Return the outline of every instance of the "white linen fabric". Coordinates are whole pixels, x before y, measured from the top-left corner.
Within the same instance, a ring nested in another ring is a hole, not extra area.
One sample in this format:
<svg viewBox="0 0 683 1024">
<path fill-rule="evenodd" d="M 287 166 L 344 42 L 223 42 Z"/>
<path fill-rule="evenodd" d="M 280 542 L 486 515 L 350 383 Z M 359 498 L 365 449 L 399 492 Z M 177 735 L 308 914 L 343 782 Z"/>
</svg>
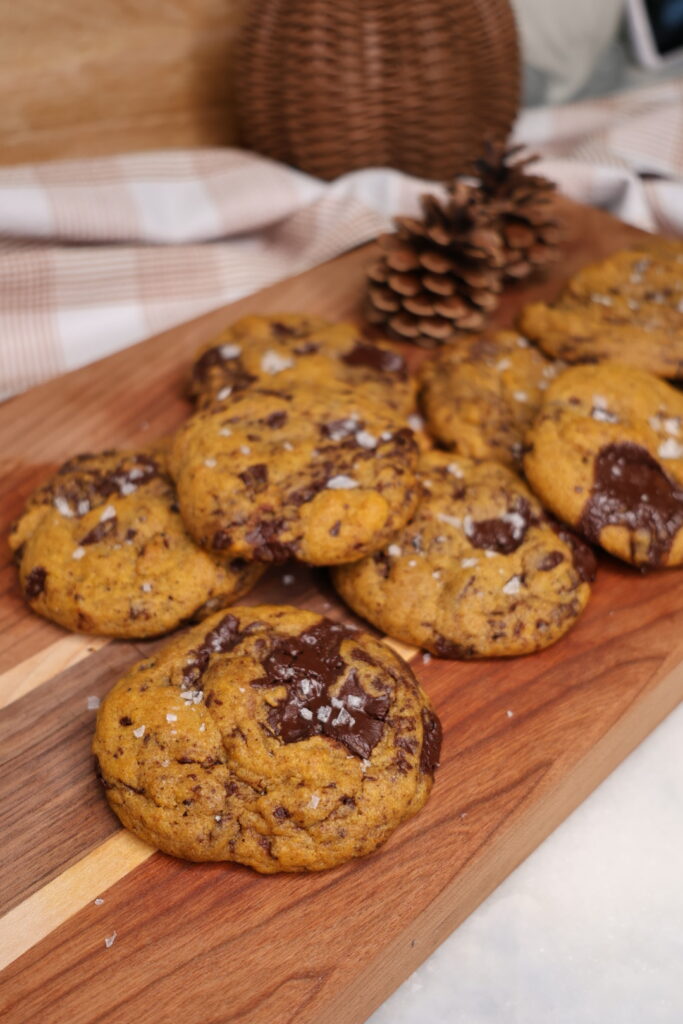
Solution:
<svg viewBox="0 0 683 1024">
<path fill-rule="evenodd" d="M 390 168 L 354 171 L 329 184 L 245 150 L 225 149 L 156 152 L 0 168 L 0 398 L 4 398 L 320 263 L 391 228 L 392 215 L 417 213 L 421 193 L 440 190 L 441 184 L 412 178 Z M 537 167 L 573 198 L 605 208 L 641 228 L 683 235 L 683 78 L 643 90 L 567 106 L 528 110 L 521 115 L 513 137 L 544 157 Z"/>
</svg>

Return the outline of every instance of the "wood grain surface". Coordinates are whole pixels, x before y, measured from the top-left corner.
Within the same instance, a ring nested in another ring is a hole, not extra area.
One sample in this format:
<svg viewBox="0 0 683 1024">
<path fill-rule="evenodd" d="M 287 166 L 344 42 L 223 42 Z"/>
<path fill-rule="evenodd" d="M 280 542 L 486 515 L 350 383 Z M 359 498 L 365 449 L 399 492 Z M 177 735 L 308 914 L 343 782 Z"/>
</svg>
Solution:
<svg viewBox="0 0 683 1024">
<path fill-rule="evenodd" d="M 228 144 L 235 139 L 233 88 L 235 41 L 247 0 L 114 0 L 22 0 L 0 0 L 0 139 L 2 164 L 162 148 Z"/>
<path fill-rule="evenodd" d="M 424 658 L 403 647 L 445 725 L 443 759 L 431 800 L 376 855 L 318 875 L 261 877 L 238 865 L 193 865 L 158 854 L 120 829 L 95 781 L 89 750 L 97 701 L 131 662 L 164 641 L 126 644 L 70 635 L 29 613 L 21 599 L 5 545 L 0 558 L 0 858 L 0 1015 L 7 1022 L 183 1024 L 359 1024 L 629 752 L 683 697 L 683 572 L 640 573 L 604 557 L 588 609 L 575 628 L 554 647 L 526 658 L 468 663 Z M 59 462 L 80 450 L 142 442 L 176 428 L 188 411 L 182 388 L 192 352 L 228 321 L 247 312 L 307 311 L 335 318 L 359 318 L 364 268 L 373 248 L 367 247 L 11 400 L 0 407 L 1 464 L 5 485 L 0 503 L 0 531 L 4 534 L 31 489 Z M 497 322 L 509 323 L 529 298 L 553 295 L 575 268 L 628 243 L 637 233 L 604 214 L 561 201 L 570 225 L 561 262 L 543 279 L 507 292 Z M 324 571 L 291 565 L 270 570 L 248 600 L 292 603 L 354 621 L 332 592 Z M 296 581 L 285 587 L 282 576 L 291 571 Z M 413 349 L 407 353 L 415 364 L 423 355 Z"/>
</svg>

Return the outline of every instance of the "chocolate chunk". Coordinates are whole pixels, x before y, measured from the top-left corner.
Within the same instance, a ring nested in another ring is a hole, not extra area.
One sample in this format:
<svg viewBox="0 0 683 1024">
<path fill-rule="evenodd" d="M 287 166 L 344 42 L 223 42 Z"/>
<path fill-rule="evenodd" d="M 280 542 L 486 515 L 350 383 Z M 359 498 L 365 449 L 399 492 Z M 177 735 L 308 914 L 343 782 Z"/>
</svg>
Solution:
<svg viewBox="0 0 683 1024">
<path fill-rule="evenodd" d="M 293 349 L 295 355 L 300 356 L 312 354 L 318 351 L 320 347 L 319 344 L 311 341 L 307 341 L 298 346 Z"/>
<path fill-rule="evenodd" d="M 119 718 L 119 724 L 123 726 L 128 726 L 132 725 L 132 720 L 129 716 L 125 715 Z"/>
<path fill-rule="evenodd" d="M 273 429 L 278 429 L 284 426 L 287 420 L 287 412 L 283 411 L 277 411 L 270 414 L 265 420 L 267 426 Z"/>
<path fill-rule="evenodd" d="M 398 353 L 392 350 L 380 348 L 365 341 L 359 339 L 351 351 L 342 356 L 341 361 L 350 366 L 360 366 L 369 368 L 379 372 L 395 374 L 401 380 L 407 379 L 407 366 L 403 357 Z"/>
<path fill-rule="evenodd" d="M 206 381 L 209 376 L 211 370 L 216 367 L 223 368 L 227 361 L 223 356 L 221 352 L 221 345 L 207 349 L 195 363 L 193 369 L 193 377 L 202 383 Z"/>
<path fill-rule="evenodd" d="M 532 515 L 529 503 L 526 499 L 518 497 L 503 516 L 471 523 L 465 530 L 467 536 L 473 546 L 482 549 L 491 550 L 503 554 L 509 554 L 515 551 L 523 542 L 528 528 L 536 519 Z"/>
<path fill-rule="evenodd" d="M 266 464 L 257 464 L 247 467 L 246 470 L 239 474 L 239 477 L 248 488 L 255 493 L 262 491 L 267 487 L 268 479 L 268 470 Z"/>
<path fill-rule="evenodd" d="M 111 534 L 115 533 L 117 526 L 117 517 L 113 516 L 100 522 L 79 541 L 80 546 L 86 546 L 100 541 Z"/>
<path fill-rule="evenodd" d="M 608 444 L 601 449 L 595 461 L 593 483 L 590 495 L 582 514 L 579 527 L 589 540 L 599 543 L 601 531 L 611 525 L 626 527 L 632 535 L 639 531 L 648 531 L 649 545 L 645 564 L 651 567 L 660 565 L 668 552 L 678 531 L 683 525 L 683 489 L 672 480 L 644 447 L 631 442 Z M 636 558 L 635 537 L 631 537 L 631 557 Z"/>
<path fill-rule="evenodd" d="M 282 542 L 278 539 L 278 535 L 285 525 L 281 519 L 270 522 L 266 521 L 259 523 L 245 535 L 246 541 L 253 546 L 254 559 L 258 561 L 279 563 L 287 560 L 294 552 L 294 545 Z"/>
<path fill-rule="evenodd" d="M 278 821 L 282 821 L 290 817 L 290 813 L 282 806 L 276 806 L 273 811 L 273 815 Z"/>
<path fill-rule="evenodd" d="M 595 579 L 597 571 L 597 561 L 593 549 L 576 535 L 572 530 L 550 518 L 551 525 L 559 537 L 571 547 L 573 565 L 581 581 L 591 583 Z"/>
<path fill-rule="evenodd" d="M 207 667 L 212 654 L 217 653 L 227 653 L 233 650 L 241 641 L 248 631 L 253 631 L 255 623 L 250 626 L 247 631 L 240 631 L 238 619 L 233 615 L 228 613 L 214 629 L 207 633 L 199 647 L 190 652 L 182 673 L 183 684 L 186 688 L 191 686 L 196 689 Z"/>
<path fill-rule="evenodd" d="M 542 559 L 538 566 L 538 570 L 542 572 L 550 571 L 558 565 L 564 560 L 564 555 L 558 551 L 552 551 Z"/>
<path fill-rule="evenodd" d="M 30 571 L 26 578 L 24 589 L 27 600 L 33 599 L 37 597 L 45 590 L 45 586 L 47 575 L 47 571 L 42 566 L 37 566 Z"/>
<path fill-rule="evenodd" d="M 212 541 L 212 547 L 216 550 L 223 550 L 229 547 L 231 543 L 231 538 L 230 534 L 227 530 L 221 529 L 214 533 Z"/>
<path fill-rule="evenodd" d="M 330 536 L 337 537 L 339 534 L 341 526 L 341 522 L 342 521 L 338 520 L 329 528 L 328 532 Z"/>
<path fill-rule="evenodd" d="M 315 735 L 323 735 L 338 741 L 359 758 L 368 759 L 382 735 L 390 704 L 388 695 L 373 696 L 362 689 L 356 669 L 351 669 L 335 697 L 329 692 L 348 668 L 340 653 L 342 639 L 354 636 L 354 632 L 343 625 L 324 620 L 296 637 L 288 637 L 278 642 L 264 661 L 263 666 L 270 685 L 287 687 L 287 695 L 269 713 L 269 725 L 284 743 L 297 742 Z"/>
<path fill-rule="evenodd" d="M 465 646 L 449 641 L 443 635 L 438 635 L 435 641 L 434 650 L 438 657 L 462 660 L 470 658 L 476 653 L 474 647 L 470 646 Z"/>
<path fill-rule="evenodd" d="M 442 729 L 439 719 L 433 712 L 422 709 L 423 740 L 420 758 L 420 767 L 424 773 L 433 774 L 440 761 L 440 756 L 442 741 Z"/>
</svg>

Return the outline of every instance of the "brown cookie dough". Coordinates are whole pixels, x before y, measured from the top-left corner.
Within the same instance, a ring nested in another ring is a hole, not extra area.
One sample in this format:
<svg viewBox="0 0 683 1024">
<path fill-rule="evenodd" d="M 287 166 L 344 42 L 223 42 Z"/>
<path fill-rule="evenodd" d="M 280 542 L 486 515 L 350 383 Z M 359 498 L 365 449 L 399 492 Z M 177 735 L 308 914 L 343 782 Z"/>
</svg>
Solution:
<svg viewBox="0 0 683 1024">
<path fill-rule="evenodd" d="M 526 654 L 551 645 L 571 627 L 586 605 L 595 568 L 591 549 L 546 518 L 539 503 L 518 477 L 500 463 L 475 461 L 435 451 L 421 457 L 419 476 L 425 493 L 412 519 L 380 552 L 355 563 L 333 569 L 334 587 L 355 612 L 392 637 L 444 657 L 472 658 Z"/>
<path fill-rule="evenodd" d="M 165 633 L 191 617 L 215 611 L 246 593 L 261 575 L 262 568 L 237 560 L 217 560 L 196 545 L 188 534 L 179 515 L 174 487 L 167 473 L 163 451 L 124 452 L 109 451 L 96 455 L 81 455 L 69 461 L 28 500 L 26 510 L 14 526 L 8 541 L 18 560 L 21 585 L 26 600 L 35 611 L 69 629 L 115 637 L 146 637 Z"/>
<path fill-rule="evenodd" d="M 601 263 L 584 268 L 570 282 L 560 299 L 553 307 L 539 302 L 526 307 L 520 319 L 520 328 L 525 335 L 537 343 L 546 354 L 569 363 L 616 360 L 663 377 L 683 379 L 683 244 L 662 241 L 652 246 L 621 252 Z"/>
<path fill-rule="evenodd" d="M 524 461 L 526 475 L 543 502 L 560 518 L 616 556 L 640 567 L 673 566 L 683 563 L 683 397 L 679 391 L 658 378 L 628 366 L 607 362 L 594 366 L 579 366 L 565 371 L 548 389 L 538 418 L 528 437 L 528 451 Z"/>
<path fill-rule="evenodd" d="M 382 545 L 411 515 L 418 497 L 414 474 L 418 450 L 411 432 L 385 410 L 340 384 L 321 390 L 304 383 L 276 392 L 253 387 L 196 413 L 175 436 L 170 463 L 177 485 L 181 511 L 188 528 L 200 544 L 223 555 L 261 561 L 283 561 L 291 556 L 315 565 L 329 565 L 356 559 Z"/>
<path fill-rule="evenodd" d="M 415 388 L 402 355 L 388 343 L 367 340 L 355 325 L 350 323 L 332 323 L 319 318 L 293 314 L 273 316 L 246 316 L 234 323 L 198 353 L 192 369 L 189 391 L 200 407 L 254 385 L 279 390 L 305 379 L 313 387 L 325 387 L 330 380 L 343 382 L 376 402 L 386 404 L 399 414 L 407 415 L 415 409 Z"/>
<path fill-rule="evenodd" d="M 126 827 L 164 852 L 193 861 L 236 861 L 264 872 L 321 870 L 369 853 L 385 842 L 399 824 L 419 810 L 428 797 L 439 758 L 441 731 L 438 720 L 408 665 L 377 639 L 313 613 L 289 607 L 232 608 L 171 642 L 162 652 L 135 665 L 114 687 L 99 710 L 93 748 L 109 803 Z"/>
<path fill-rule="evenodd" d="M 526 339 L 512 331 L 501 331 L 489 336 L 475 337 L 446 348 L 422 364 L 419 374 L 419 394 L 421 406 L 430 431 L 439 442 L 462 455 L 477 459 L 493 459 L 514 467 L 521 465 L 524 436 L 540 405 L 543 392 L 560 367 L 544 358 Z"/>
</svg>

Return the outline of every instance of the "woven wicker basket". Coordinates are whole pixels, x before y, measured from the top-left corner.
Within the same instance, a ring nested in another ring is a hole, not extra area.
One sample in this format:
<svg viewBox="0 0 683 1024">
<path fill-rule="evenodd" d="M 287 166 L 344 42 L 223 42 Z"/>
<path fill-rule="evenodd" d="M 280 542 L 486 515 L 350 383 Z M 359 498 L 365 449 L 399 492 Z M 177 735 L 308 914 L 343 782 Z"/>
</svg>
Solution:
<svg viewBox="0 0 683 1024">
<path fill-rule="evenodd" d="M 253 0 L 247 12 L 238 55 L 238 114 L 243 145 L 326 179 L 366 166 L 391 166 L 425 178 L 444 179 L 470 169 L 472 159 L 481 153 L 485 139 L 505 139 L 516 115 L 519 99 L 519 58 L 515 24 L 508 0 Z"/>
</svg>

